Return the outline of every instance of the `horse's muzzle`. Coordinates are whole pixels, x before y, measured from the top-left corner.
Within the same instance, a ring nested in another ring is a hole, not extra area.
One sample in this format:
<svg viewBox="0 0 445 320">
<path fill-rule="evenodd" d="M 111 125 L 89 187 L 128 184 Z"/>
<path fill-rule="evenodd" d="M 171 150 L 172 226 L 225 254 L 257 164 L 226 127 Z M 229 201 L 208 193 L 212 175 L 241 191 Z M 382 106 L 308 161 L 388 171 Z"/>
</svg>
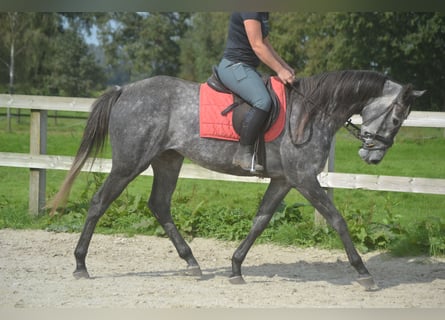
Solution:
<svg viewBox="0 0 445 320">
<path fill-rule="evenodd" d="M 369 164 L 378 164 L 383 158 L 386 153 L 387 149 L 389 149 L 393 144 L 393 139 L 384 137 L 373 133 L 365 132 L 364 134 L 360 134 L 360 139 L 363 143 L 361 149 L 359 150 L 359 154 L 362 159 Z"/>
<path fill-rule="evenodd" d="M 381 162 L 386 153 L 386 148 L 378 148 L 374 149 L 370 148 L 365 148 L 361 147 L 358 153 L 362 160 L 369 164 L 377 164 Z"/>
</svg>

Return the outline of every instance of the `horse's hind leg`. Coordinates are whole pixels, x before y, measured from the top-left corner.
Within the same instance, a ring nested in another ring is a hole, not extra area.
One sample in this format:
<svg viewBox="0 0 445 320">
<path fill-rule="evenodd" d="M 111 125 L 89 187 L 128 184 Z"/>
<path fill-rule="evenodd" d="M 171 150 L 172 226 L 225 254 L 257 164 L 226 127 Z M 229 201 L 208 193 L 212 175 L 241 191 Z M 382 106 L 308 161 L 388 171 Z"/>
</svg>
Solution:
<svg viewBox="0 0 445 320">
<path fill-rule="evenodd" d="M 121 171 L 112 169 L 109 175 L 97 193 L 92 198 L 84 226 L 76 247 L 74 253 L 76 261 L 76 268 L 73 274 L 77 278 L 88 278 L 89 276 L 86 266 L 85 261 L 91 239 L 98 221 L 110 205 L 123 191 L 130 181 L 134 179 L 137 175 L 135 171 L 132 175 L 125 174 Z"/>
<path fill-rule="evenodd" d="M 201 276 L 202 274 L 198 263 L 193 255 L 191 249 L 179 232 L 173 221 L 170 210 L 171 208 L 171 198 L 176 186 L 179 174 L 183 161 L 183 157 L 174 151 L 167 151 L 160 156 L 154 159 L 152 163 L 153 175 L 153 184 L 148 206 L 156 218 L 163 228 L 174 245 L 180 257 L 186 261 L 188 267 L 187 274 L 194 276 Z"/>
</svg>

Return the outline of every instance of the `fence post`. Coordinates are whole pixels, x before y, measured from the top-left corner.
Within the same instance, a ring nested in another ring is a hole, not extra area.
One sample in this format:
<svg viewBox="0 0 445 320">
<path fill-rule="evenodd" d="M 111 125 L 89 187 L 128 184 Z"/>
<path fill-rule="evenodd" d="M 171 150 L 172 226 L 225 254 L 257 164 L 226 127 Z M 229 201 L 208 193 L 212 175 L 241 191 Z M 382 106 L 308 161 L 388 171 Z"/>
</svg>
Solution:
<svg viewBox="0 0 445 320">
<path fill-rule="evenodd" d="M 335 154 L 335 134 L 334 136 L 331 145 L 329 153 L 329 156 L 325 165 L 324 171 L 330 172 L 334 172 Z M 315 209 L 314 216 L 314 223 L 315 227 L 319 227 L 323 228 L 326 227 L 326 221 L 322 215 L 316 210 Z M 326 188 L 326 191 L 330 199 L 333 200 L 333 188 Z"/>
<path fill-rule="evenodd" d="M 47 128 L 47 110 L 41 110 L 31 109 L 30 122 L 30 152 L 31 156 L 34 155 L 46 154 Z M 45 206 L 46 188 L 46 169 L 40 169 L 30 168 L 29 200 L 29 213 L 33 215 L 37 215 L 42 211 Z"/>
</svg>

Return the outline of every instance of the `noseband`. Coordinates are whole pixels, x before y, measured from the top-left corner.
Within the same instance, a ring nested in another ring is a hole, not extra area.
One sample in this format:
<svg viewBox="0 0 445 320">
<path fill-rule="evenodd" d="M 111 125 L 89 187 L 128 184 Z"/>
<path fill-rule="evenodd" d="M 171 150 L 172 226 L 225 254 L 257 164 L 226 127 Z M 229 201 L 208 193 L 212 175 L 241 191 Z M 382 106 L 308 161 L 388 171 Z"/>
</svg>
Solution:
<svg viewBox="0 0 445 320">
<path fill-rule="evenodd" d="M 378 134 L 384 122 L 389 115 L 393 110 L 396 105 L 401 106 L 398 102 L 394 101 L 386 110 L 363 123 L 362 125 L 372 122 L 381 117 L 384 116 L 384 118 L 379 127 L 375 133 L 369 132 L 367 131 L 361 134 L 361 130 L 358 126 L 354 125 L 350 118 L 344 126 L 351 134 L 359 140 L 363 142 L 362 148 L 366 150 L 385 150 L 391 147 L 394 141 L 393 137 L 387 138 L 383 136 Z M 380 147 L 376 147 L 375 141 L 380 141 L 383 145 Z"/>
</svg>

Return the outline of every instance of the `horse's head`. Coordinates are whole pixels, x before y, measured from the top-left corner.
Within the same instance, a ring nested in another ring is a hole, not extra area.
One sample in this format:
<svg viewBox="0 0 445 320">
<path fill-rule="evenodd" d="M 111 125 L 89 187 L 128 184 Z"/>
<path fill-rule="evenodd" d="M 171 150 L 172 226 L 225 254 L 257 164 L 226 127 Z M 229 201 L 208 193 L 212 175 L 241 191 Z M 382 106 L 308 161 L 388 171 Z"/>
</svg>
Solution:
<svg viewBox="0 0 445 320">
<path fill-rule="evenodd" d="M 426 91 L 415 91 L 411 85 L 402 86 L 387 79 L 384 86 L 383 92 L 381 96 L 370 101 L 363 109 L 361 113 L 363 122 L 361 127 L 360 138 L 363 142 L 363 144 L 359 151 L 360 157 L 366 162 L 370 164 L 377 164 L 382 160 L 388 149 L 392 146 L 394 138 L 403 122 L 409 115 L 411 106 L 415 98 L 420 96 Z"/>
</svg>

